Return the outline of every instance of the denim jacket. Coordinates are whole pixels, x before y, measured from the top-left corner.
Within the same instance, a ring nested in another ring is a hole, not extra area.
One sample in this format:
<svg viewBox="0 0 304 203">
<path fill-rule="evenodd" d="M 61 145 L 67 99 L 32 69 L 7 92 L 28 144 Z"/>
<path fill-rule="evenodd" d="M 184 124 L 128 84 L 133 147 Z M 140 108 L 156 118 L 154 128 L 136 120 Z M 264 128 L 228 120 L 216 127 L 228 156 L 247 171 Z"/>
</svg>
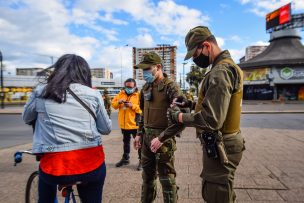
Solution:
<svg viewBox="0 0 304 203">
<path fill-rule="evenodd" d="M 41 96 L 45 85 L 38 86 L 33 92 L 30 97 L 24 108 L 23 117 L 24 122 L 28 124 L 36 120 L 35 125 L 35 130 L 33 138 L 33 146 L 32 151 L 36 153 L 59 152 L 87 148 L 101 145 L 101 134 L 108 134 L 111 132 L 112 124 L 105 109 L 103 101 L 99 92 L 83 85 L 74 83 L 70 85 L 70 89 L 86 104 L 90 107 L 97 117 L 96 123 L 92 116 L 78 101 L 73 98 L 71 94 L 67 93 L 66 102 L 61 104 L 49 99 L 43 99 Z"/>
</svg>

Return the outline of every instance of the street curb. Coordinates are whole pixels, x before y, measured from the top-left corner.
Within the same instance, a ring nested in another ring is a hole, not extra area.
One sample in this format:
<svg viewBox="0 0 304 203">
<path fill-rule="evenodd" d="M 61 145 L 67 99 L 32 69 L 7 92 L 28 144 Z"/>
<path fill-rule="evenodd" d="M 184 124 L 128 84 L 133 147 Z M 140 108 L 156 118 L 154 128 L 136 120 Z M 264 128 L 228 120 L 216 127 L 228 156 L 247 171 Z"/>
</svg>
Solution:
<svg viewBox="0 0 304 203">
<path fill-rule="evenodd" d="M 304 111 L 298 111 L 292 110 L 294 111 L 242 111 L 242 114 L 303 114 L 304 112 Z"/>
<path fill-rule="evenodd" d="M 13 114 L 17 115 L 18 113 L 18 115 L 23 113 L 21 112 L 0 112 L 0 114 L 4 114 L 5 116 L 5 114 L 10 115 L 15 115 Z"/>
<path fill-rule="evenodd" d="M 245 114 L 304 114 L 304 111 L 299 111 L 293 110 L 291 111 L 243 111 L 240 113 Z M 23 113 L 21 112 L 0 112 L 0 115 L 20 115 Z"/>
</svg>

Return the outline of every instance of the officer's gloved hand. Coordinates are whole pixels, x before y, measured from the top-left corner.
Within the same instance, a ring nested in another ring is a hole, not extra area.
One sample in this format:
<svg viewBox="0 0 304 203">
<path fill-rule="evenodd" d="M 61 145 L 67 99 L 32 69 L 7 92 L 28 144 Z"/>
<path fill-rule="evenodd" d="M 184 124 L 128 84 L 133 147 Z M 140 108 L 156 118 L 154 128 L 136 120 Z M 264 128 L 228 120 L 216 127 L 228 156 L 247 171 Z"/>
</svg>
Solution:
<svg viewBox="0 0 304 203">
<path fill-rule="evenodd" d="M 173 99 L 172 105 L 176 105 L 181 108 L 187 107 L 188 103 L 187 98 L 186 100 L 183 96 L 179 96 Z"/>
<path fill-rule="evenodd" d="M 193 107 L 192 108 L 193 104 L 192 101 L 188 100 L 182 96 L 179 96 L 173 100 L 172 105 L 175 105 L 179 107 L 183 113 L 190 113 Z"/>
<path fill-rule="evenodd" d="M 178 106 L 174 105 L 175 106 L 170 106 L 172 107 L 168 108 L 167 113 L 167 117 L 170 124 L 175 124 L 179 123 L 178 117 L 179 113 L 182 113 L 180 108 Z"/>
</svg>

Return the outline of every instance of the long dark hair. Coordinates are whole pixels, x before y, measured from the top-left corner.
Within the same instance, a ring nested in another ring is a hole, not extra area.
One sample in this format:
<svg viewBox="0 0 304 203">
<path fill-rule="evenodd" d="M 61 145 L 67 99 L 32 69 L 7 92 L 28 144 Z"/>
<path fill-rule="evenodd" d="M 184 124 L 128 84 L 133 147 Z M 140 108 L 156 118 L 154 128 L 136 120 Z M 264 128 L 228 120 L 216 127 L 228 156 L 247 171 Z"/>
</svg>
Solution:
<svg viewBox="0 0 304 203">
<path fill-rule="evenodd" d="M 73 54 L 66 54 L 61 56 L 51 68 L 54 68 L 54 72 L 49 76 L 47 80 L 47 84 L 44 90 L 42 97 L 46 99 L 51 99 L 59 103 L 64 103 L 66 100 L 66 91 L 71 83 L 78 83 L 92 88 L 91 76 L 91 72 L 88 64 L 85 59 L 77 55 Z"/>
</svg>

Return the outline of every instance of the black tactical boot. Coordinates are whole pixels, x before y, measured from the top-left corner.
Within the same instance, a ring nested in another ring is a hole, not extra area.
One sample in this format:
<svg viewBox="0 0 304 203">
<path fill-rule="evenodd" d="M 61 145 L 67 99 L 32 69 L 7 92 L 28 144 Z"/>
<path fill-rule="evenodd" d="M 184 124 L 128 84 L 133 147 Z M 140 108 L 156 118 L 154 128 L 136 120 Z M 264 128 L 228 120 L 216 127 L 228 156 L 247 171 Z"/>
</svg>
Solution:
<svg viewBox="0 0 304 203">
<path fill-rule="evenodd" d="M 120 167 L 124 165 L 128 165 L 129 163 L 129 159 L 122 158 L 118 163 L 117 162 L 115 166 L 117 167 Z"/>
</svg>

